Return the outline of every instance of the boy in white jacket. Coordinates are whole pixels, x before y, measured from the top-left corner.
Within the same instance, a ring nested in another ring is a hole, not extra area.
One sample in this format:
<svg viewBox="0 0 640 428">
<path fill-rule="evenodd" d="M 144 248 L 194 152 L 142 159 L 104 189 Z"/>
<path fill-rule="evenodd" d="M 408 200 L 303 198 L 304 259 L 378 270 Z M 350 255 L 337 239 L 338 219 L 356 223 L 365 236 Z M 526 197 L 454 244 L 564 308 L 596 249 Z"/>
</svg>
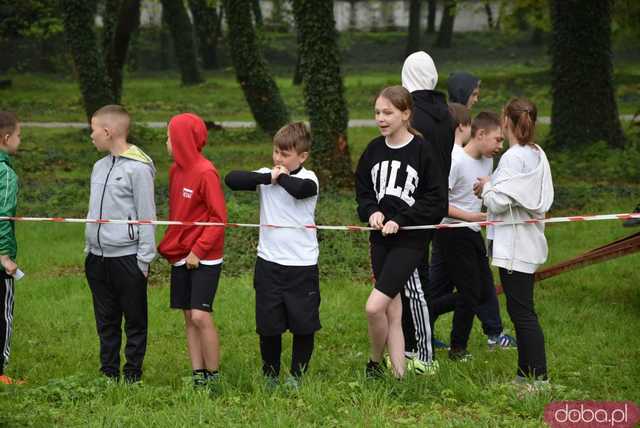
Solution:
<svg viewBox="0 0 640 428">
<path fill-rule="evenodd" d="M 506 105 L 503 115 L 503 127 L 510 146 L 503 156 L 491 178 L 483 177 L 475 184 L 476 193 L 481 196 L 488 211 L 488 219 L 509 222 L 521 220 L 542 219 L 553 203 L 554 193 L 550 167 L 544 151 L 533 142 L 537 110 L 533 103 L 524 99 L 514 99 Z M 516 380 L 520 382 L 528 378 L 538 381 L 547 382 L 547 371 L 544 338 L 534 307 L 533 295 L 534 273 L 547 259 L 548 249 L 544 231 L 544 224 L 517 224 L 491 227 L 487 237 L 493 240 L 492 264 L 498 267 L 507 302 L 507 310 L 514 324 L 518 346 L 518 368 Z"/>
</svg>

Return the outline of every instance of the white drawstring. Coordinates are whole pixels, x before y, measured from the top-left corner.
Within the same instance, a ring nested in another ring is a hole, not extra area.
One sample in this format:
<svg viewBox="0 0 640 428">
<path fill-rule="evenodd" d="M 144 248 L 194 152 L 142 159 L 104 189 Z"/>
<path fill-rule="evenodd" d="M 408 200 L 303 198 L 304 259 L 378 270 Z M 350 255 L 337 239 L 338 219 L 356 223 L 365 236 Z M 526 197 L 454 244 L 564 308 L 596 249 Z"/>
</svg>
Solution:
<svg viewBox="0 0 640 428">
<path fill-rule="evenodd" d="M 513 265 L 515 258 L 515 253 L 516 231 L 516 225 L 512 223 L 512 232 L 513 230 L 512 239 L 512 256 L 510 262 L 510 268 L 508 269 L 508 273 L 512 275 L 513 269 Z M 508 203 L 511 220 L 513 223 L 514 219 L 512 211 L 512 206 L 510 202 Z"/>
</svg>

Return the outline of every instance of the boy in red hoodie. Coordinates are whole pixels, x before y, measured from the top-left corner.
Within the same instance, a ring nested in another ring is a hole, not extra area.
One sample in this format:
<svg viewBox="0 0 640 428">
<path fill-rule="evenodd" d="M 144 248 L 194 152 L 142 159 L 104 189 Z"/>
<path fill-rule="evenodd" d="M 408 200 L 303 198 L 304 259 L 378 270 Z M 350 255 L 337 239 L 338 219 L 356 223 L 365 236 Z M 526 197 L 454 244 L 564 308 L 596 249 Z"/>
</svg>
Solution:
<svg viewBox="0 0 640 428">
<path fill-rule="evenodd" d="M 182 226 L 169 226 L 158 249 L 160 254 L 172 264 L 170 308 L 183 309 L 188 347 L 192 366 L 194 387 L 203 387 L 218 379 L 219 361 L 219 339 L 217 330 L 210 315 L 220 275 L 223 259 L 224 227 Z M 169 122 L 167 134 L 167 149 L 173 160 L 169 174 L 170 193 L 169 200 L 169 220 L 216 222 L 227 222 L 227 216 L 224 198 L 217 169 L 200 153 L 208 138 L 206 127 L 202 119 L 195 114 L 185 113 L 173 117 Z"/>
</svg>

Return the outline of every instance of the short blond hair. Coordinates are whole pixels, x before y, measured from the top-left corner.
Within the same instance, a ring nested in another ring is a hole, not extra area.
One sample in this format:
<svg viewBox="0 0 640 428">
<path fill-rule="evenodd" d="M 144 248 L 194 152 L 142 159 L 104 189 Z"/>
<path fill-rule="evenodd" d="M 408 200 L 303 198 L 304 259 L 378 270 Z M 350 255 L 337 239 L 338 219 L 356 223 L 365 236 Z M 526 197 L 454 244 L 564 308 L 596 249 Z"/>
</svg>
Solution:
<svg viewBox="0 0 640 428">
<path fill-rule="evenodd" d="M 281 150 L 294 150 L 299 154 L 310 151 L 312 142 L 311 134 L 309 129 L 305 123 L 301 122 L 295 122 L 286 125 L 279 129 L 273 138 L 273 144 Z"/>
<path fill-rule="evenodd" d="M 112 128 L 112 132 L 116 133 L 120 132 L 125 136 L 128 134 L 130 125 L 130 116 L 127 110 L 123 106 L 115 104 L 110 105 L 106 105 L 97 110 L 92 117 L 98 119 L 106 121 L 108 126 Z"/>
</svg>

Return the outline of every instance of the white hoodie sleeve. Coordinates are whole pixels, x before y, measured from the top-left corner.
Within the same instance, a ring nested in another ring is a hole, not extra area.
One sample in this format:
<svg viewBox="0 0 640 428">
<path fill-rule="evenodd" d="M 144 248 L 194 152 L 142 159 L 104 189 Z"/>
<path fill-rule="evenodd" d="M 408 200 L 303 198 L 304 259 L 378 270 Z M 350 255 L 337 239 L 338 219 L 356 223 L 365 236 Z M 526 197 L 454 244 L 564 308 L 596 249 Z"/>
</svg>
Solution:
<svg viewBox="0 0 640 428">
<path fill-rule="evenodd" d="M 508 196 L 495 190 L 491 182 L 487 182 L 484 187 L 482 194 L 483 203 L 491 214 L 499 214 L 506 211 L 511 207 L 516 206 L 516 203 Z"/>
</svg>

